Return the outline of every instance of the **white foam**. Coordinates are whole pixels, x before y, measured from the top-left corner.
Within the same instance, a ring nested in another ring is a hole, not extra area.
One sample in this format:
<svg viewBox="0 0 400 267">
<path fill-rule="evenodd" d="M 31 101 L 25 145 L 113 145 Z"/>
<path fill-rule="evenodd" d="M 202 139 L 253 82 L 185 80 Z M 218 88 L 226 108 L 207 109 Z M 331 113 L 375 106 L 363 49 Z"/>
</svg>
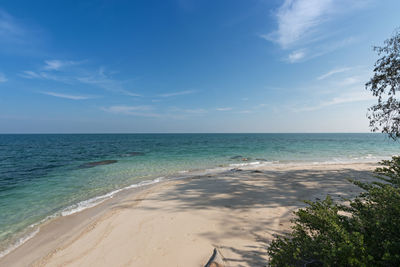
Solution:
<svg viewBox="0 0 400 267">
<path fill-rule="evenodd" d="M 61 216 L 67 216 L 84 210 L 95 206 L 103 202 L 108 199 L 113 198 L 115 194 L 128 189 L 136 188 L 146 186 L 157 183 L 161 182 L 164 178 L 165 177 L 159 177 L 153 180 L 148 180 L 142 181 L 136 184 L 133 184 L 123 188 L 112 191 L 106 194 L 82 201 L 78 203 L 68 207 L 62 211 L 61 212 Z"/>
<path fill-rule="evenodd" d="M 40 230 L 38 226 L 35 230 L 20 238 L 12 245 L 5 250 L 4 251 L 0 251 L 0 258 L 1 258 L 8 254 L 26 242 L 30 239 L 34 237 L 39 231 Z M 30 226 L 31 227 L 34 225 Z"/>
<path fill-rule="evenodd" d="M 389 159 L 390 159 L 390 157 L 376 156 L 369 154 L 365 156 L 346 158 L 332 158 L 331 160 L 321 161 L 315 161 L 311 163 L 315 165 L 330 164 L 342 164 L 361 163 L 375 163 L 382 160 Z M 304 164 L 308 162 L 303 162 L 299 164 Z"/>
<path fill-rule="evenodd" d="M 253 162 L 239 163 L 229 164 L 229 166 L 234 167 L 239 167 L 250 166 L 261 165 L 261 162 L 257 161 Z"/>
</svg>

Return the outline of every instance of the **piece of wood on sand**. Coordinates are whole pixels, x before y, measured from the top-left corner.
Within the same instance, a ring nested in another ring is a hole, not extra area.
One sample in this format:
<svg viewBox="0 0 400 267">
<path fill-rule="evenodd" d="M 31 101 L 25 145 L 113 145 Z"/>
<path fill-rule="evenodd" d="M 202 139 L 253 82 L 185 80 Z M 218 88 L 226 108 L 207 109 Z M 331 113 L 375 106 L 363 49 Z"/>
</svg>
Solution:
<svg viewBox="0 0 400 267">
<path fill-rule="evenodd" d="M 225 267 L 225 264 L 222 256 L 219 251 L 215 248 L 214 249 L 213 253 L 211 257 L 205 266 L 206 267 Z"/>
</svg>

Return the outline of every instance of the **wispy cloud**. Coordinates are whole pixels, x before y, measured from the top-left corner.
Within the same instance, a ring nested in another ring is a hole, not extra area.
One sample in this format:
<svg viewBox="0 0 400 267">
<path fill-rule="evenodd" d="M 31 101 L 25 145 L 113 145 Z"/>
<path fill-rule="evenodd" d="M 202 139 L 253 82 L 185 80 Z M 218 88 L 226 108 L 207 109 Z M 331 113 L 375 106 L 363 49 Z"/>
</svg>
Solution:
<svg viewBox="0 0 400 267">
<path fill-rule="evenodd" d="M 84 76 L 78 77 L 77 80 L 82 83 L 98 86 L 99 87 L 106 90 L 115 92 L 134 97 L 140 97 L 141 95 L 130 91 L 124 88 L 123 83 L 123 82 L 113 79 L 106 72 L 104 68 L 105 67 L 100 67 L 97 72 L 92 72 L 91 74 Z"/>
<path fill-rule="evenodd" d="M 217 111 L 230 111 L 233 109 L 230 107 L 223 107 L 219 108 L 216 108 Z"/>
<path fill-rule="evenodd" d="M 56 92 L 40 92 L 43 94 L 55 97 L 68 99 L 73 100 L 84 100 L 92 98 L 95 98 L 92 96 L 74 95 L 58 93 Z"/>
<path fill-rule="evenodd" d="M 303 59 L 306 55 L 305 51 L 303 50 L 298 50 L 293 52 L 288 55 L 288 61 L 292 63 L 293 63 L 297 62 Z"/>
<path fill-rule="evenodd" d="M 341 86 L 349 86 L 357 84 L 364 85 L 366 81 L 366 79 L 359 75 L 355 75 L 353 76 L 347 77 L 343 80 L 338 83 Z"/>
<path fill-rule="evenodd" d="M 20 73 L 19 76 L 28 79 L 38 79 L 49 80 L 66 83 L 72 83 L 72 80 L 68 77 L 57 75 L 52 74 L 48 72 L 42 71 L 39 72 L 30 70 L 27 70 Z"/>
<path fill-rule="evenodd" d="M 6 12 L 4 10 L 0 9 L 0 42 L 12 42 L 19 43 L 23 41 L 25 35 L 25 31 L 22 26 L 21 26 L 17 23 L 16 19 Z"/>
<path fill-rule="evenodd" d="M 302 62 L 331 52 L 345 46 L 352 44 L 357 38 L 354 36 L 340 36 L 341 31 L 332 31 L 332 26 L 331 22 L 338 19 L 343 15 L 366 6 L 368 1 L 355 0 L 351 1 L 341 0 L 285 0 L 276 12 L 275 17 L 277 24 L 277 29 L 269 34 L 259 35 L 265 39 L 276 43 L 284 50 L 292 50 L 284 59 L 290 63 Z"/>
<path fill-rule="evenodd" d="M 333 2 L 332 0 L 285 0 L 282 6 L 278 10 L 276 14 L 278 29 L 269 35 L 265 36 L 267 39 L 275 41 L 280 44 L 283 48 L 287 48 L 297 43 L 306 37 L 310 37 L 316 31 L 318 26 L 326 20 L 326 16 L 332 8 Z"/>
<path fill-rule="evenodd" d="M 323 108 L 340 104 L 357 102 L 366 101 L 370 101 L 375 99 L 376 98 L 371 95 L 369 95 L 365 93 L 356 92 L 350 93 L 349 93 L 338 96 L 326 101 L 323 101 L 315 105 L 308 106 L 292 109 L 296 112 L 309 111 L 313 111 L 318 110 Z"/>
<path fill-rule="evenodd" d="M 314 58 L 319 57 L 332 52 L 341 48 L 345 47 L 354 43 L 359 39 L 355 36 L 351 36 L 340 40 L 333 40 L 312 45 L 308 48 L 303 48 L 296 50 L 292 52 L 287 56 L 286 61 L 290 63 L 294 63 L 303 62 Z"/>
<path fill-rule="evenodd" d="M 7 81 L 8 80 L 4 74 L 0 72 L 0 83 L 3 83 Z"/>
<path fill-rule="evenodd" d="M 114 105 L 116 106 L 104 107 L 100 108 L 104 111 L 111 113 L 117 114 L 121 114 L 134 116 L 151 117 L 159 117 L 162 115 L 153 112 L 154 108 L 151 106 L 142 105 L 138 106 L 118 105 Z"/>
<path fill-rule="evenodd" d="M 117 80 L 112 78 L 111 73 L 106 71 L 104 66 L 94 70 L 86 66 L 82 66 L 76 67 L 77 65 L 81 65 L 85 63 L 85 60 L 80 61 L 68 60 L 46 60 L 42 66 L 36 70 L 26 70 L 18 75 L 27 79 L 39 79 L 55 81 L 70 84 L 74 84 L 78 83 L 90 85 L 109 91 L 133 97 L 140 97 L 141 95 L 126 89 L 125 86 L 124 81 Z"/>
<path fill-rule="evenodd" d="M 158 95 L 160 97 L 165 97 L 163 98 L 169 97 L 185 95 L 187 95 L 192 94 L 197 92 L 194 90 L 183 90 L 185 91 L 180 91 L 168 93 L 166 93 Z"/>
<path fill-rule="evenodd" d="M 66 67 L 76 65 L 83 63 L 78 61 L 64 60 L 46 60 L 45 63 L 44 69 L 47 70 L 59 70 Z"/>
<path fill-rule="evenodd" d="M 19 75 L 24 78 L 29 79 L 39 79 L 43 77 L 38 73 L 34 71 L 27 70 L 25 71 L 24 71 L 20 74 Z"/>
<path fill-rule="evenodd" d="M 15 17 L 5 11 L 4 9 L 0 8 L 0 53 L 4 53 L 8 55 L 12 54 L 31 55 L 37 55 L 46 53 L 40 48 L 45 40 L 45 31 L 33 23 L 27 24 L 22 20 Z"/>
<path fill-rule="evenodd" d="M 323 80 L 333 75 L 340 73 L 346 72 L 351 70 L 353 68 L 345 67 L 343 68 L 337 68 L 330 71 L 318 77 L 317 76 L 317 80 Z"/>
</svg>

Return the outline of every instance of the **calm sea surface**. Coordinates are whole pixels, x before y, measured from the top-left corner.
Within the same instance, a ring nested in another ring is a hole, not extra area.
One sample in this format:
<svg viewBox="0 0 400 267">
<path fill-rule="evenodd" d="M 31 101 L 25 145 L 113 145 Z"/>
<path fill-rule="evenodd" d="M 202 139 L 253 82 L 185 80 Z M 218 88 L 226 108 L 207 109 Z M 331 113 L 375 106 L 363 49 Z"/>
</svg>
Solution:
<svg viewBox="0 0 400 267">
<path fill-rule="evenodd" d="M 36 232 L 40 223 L 54 216 L 67 215 L 93 205 L 109 197 L 120 189 L 129 186 L 133 187 L 165 179 L 184 176 L 192 173 L 237 167 L 249 164 L 277 164 L 311 162 L 315 163 L 332 162 L 354 162 L 377 161 L 400 153 L 400 144 L 391 140 L 380 134 L 106 134 L 46 135 L 0 135 L 0 251 L 0 255 L 6 253 L 9 248 L 25 240 Z M 101 165 L 95 162 L 106 161 Z"/>
</svg>

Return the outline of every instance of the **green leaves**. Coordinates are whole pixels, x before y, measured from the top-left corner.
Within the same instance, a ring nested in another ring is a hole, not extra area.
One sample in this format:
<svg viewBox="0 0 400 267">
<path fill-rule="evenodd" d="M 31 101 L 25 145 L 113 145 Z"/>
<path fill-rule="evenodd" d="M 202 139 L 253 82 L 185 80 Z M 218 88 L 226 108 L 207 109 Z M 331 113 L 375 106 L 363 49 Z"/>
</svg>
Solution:
<svg viewBox="0 0 400 267">
<path fill-rule="evenodd" d="M 378 97 L 378 103 L 370 107 L 368 117 L 370 121 L 370 126 L 373 131 L 379 131 L 386 133 L 388 133 L 391 138 L 396 139 L 400 137 L 400 101 L 396 97 L 396 93 L 400 92 L 400 29 L 398 29 L 393 36 L 385 41 L 385 45 L 382 47 L 375 47 L 374 50 L 382 57 L 377 60 L 374 66 L 374 75 L 365 85 L 366 89 L 371 91 L 374 96 Z"/>
<path fill-rule="evenodd" d="M 390 160 L 380 162 L 382 167 L 375 169 L 376 177 L 384 181 L 369 184 L 358 182 L 352 182 L 366 191 L 350 202 L 349 207 L 334 203 L 329 196 L 324 201 L 306 202 L 309 206 L 296 212 L 292 232 L 285 236 L 276 237 L 268 249 L 271 266 L 400 266 L 400 157 L 394 157 Z"/>
</svg>

